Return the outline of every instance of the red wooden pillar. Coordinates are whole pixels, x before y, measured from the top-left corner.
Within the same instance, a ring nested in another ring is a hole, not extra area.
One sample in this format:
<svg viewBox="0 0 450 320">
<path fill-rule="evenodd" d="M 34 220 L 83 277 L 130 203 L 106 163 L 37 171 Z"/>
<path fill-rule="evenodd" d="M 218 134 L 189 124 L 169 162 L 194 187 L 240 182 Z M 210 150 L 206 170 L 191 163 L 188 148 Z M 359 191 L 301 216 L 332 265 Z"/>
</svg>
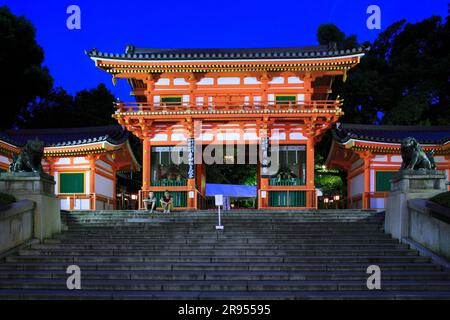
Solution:
<svg viewBox="0 0 450 320">
<path fill-rule="evenodd" d="M 361 157 L 363 157 L 364 163 L 364 189 L 362 199 L 362 209 L 369 209 L 370 207 L 370 169 L 371 159 L 372 155 L 370 153 L 366 153 Z"/>
<path fill-rule="evenodd" d="M 142 172 L 142 190 L 145 191 L 149 190 L 150 186 L 151 172 L 151 150 L 150 139 L 148 135 L 144 133 L 142 142 L 143 144 L 143 151 Z"/>
<path fill-rule="evenodd" d="M 310 190 L 315 190 L 314 177 L 314 162 L 315 154 L 314 150 L 315 142 L 315 136 L 309 136 L 307 141 L 306 150 L 306 186 L 307 192 L 306 203 L 306 207 L 310 208 L 314 206 L 314 202 L 313 198 L 315 197 L 315 193 Z"/>
</svg>

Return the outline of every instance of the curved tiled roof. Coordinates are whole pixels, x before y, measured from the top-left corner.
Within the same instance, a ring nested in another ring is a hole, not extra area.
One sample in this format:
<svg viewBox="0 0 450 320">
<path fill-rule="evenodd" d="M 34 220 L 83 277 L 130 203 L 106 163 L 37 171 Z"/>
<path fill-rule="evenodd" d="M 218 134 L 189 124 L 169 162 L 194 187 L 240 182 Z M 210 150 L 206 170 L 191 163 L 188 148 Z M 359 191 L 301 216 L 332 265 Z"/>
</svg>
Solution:
<svg viewBox="0 0 450 320">
<path fill-rule="evenodd" d="M 33 140 L 36 138 L 44 142 L 46 147 L 61 147 L 94 143 L 106 141 L 114 145 L 119 145 L 125 142 L 128 138 L 128 131 L 117 125 L 110 125 L 108 126 L 87 127 L 77 128 L 38 129 L 28 129 L 10 130 L 0 133 L 0 139 L 10 144 L 20 147 L 25 145 L 28 140 Z"/>
<path fill-rule="evenodd" d="M 385 125 L 372 125 L 350 124 L 338 124 L 332 131 L 334 138 L 339 142 L 344 143 L 351 139 L 355 139 L 374 142 L 395 143 L 400 143 L 404 138 L 413 137 L 420 143 L 425 144 L 443 144 L 450 141 L 450 126 L 407 126 Z"/>
<path fill-rule="evenodd" d="M 344 50 L 329 50 L 328 46 L 320 45 L 322 46 L 288 47 L 264 48 L 227 48 L 171 49 L 139 48 L 132 46 L 127 46 L 126 53 L 110 53 L 100 52 L 95 48 L 85 53 L 91 57 L 122 60 L 181 60 L 185 59 L 194 60 L 206 60 L 213 59 L 217 60 L 250 59 L 280 59 L 317 58 L 352 55 L 366 52 L 369 48 L 361 47 Z"/>
</svg>

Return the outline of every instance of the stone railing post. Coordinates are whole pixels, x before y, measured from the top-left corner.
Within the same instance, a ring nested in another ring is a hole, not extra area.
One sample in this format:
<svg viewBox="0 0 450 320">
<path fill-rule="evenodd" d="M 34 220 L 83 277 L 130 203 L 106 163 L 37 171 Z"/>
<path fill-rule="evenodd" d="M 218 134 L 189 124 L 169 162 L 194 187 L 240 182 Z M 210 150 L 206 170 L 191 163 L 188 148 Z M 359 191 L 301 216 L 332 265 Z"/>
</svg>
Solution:
<svg viewBox="0 0 450 320">
<path fill-rule="evenodd" d="M 401 170 L 392 177 L 391 182 L 391 191 L 388 196 L 387 203 L 385 221 L 385 232 L 400 240 L 409 236 L 409 220 L 408 200 L 418 198 L 427 199 L 446 190 L 445 181 L 445 174 L 443 171 L 429 170 Z"/>
</svg>

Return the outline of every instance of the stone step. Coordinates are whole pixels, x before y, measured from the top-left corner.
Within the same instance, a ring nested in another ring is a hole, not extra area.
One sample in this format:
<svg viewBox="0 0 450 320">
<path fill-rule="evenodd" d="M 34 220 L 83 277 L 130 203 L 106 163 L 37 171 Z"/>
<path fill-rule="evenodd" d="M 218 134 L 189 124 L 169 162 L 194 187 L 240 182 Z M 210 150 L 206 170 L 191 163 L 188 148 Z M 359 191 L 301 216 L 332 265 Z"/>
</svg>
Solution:
<svg viewBox="0 0 450 320">
<path fill-rule="evenodd" d="M 146 235 L 130 234 L 127 235 L 121 234 L 114 235 L 110 233 L 102 235 L 103 234 L 96 234 L 86 235 L 71 233 L 59 235 L 55 235 L 55 239 L 75 239 L 86 238 L 90 239 L 94 242 L 98 239 L 128 239 L 137 241 L 154 240 L 156 241 L 164 239 L 225 239 L 262 239 L 270 241 L 271 240 L 289 240 L 293 241 L 302 240 L 312 240 L 310 239 L 319 240 L 334 239 L 335 241 L 344 240 L 373 239 L 391 239 L 388 235 L 380 234 L 369 235 L 367 234 L 342 234 L 338 235 L 330 234 L 298 234 L 294 235 L 282 234 L 271 234 L 263 235 L 262 233 L 257 236 L 248 233 L 244 234 L 236 234 L 214 233 L 197 234 L 164 234 L 160 235 L 150 234 Z"/>
<path fill-rule="evenodd" d="M 367 290 L 366 280 L 359 281 L 357 280 L 278 280 L 274 281 L 270 280 L 203 280 L 199 281 L 191 280 L 175 280 L 171 281 L 157 280 L 145 280 L 141 279 L 133 280 L 119 280 L 115 279 L 111 280 L 105 279 L 97 280 L 83 279 L 82 284 L 82 290 L 131 290 L 174 291 L 311 291 L 336 291 L 359 290 Z M 450 291 L 450 280 L 385 280 L 381 282 L 383 290 L 393 290 Z M 66 288 L 66 278 L 61 279 L 0 279 L 0 289 L 57 289 L 62 290 Z"/>
<path fill-rule="evenodd" d="M 276 232 L 297 233 L 309 231 L 309 233 L 340 232 L 354 231 L 357 232 L 362 233 L 366 231 L 375 233 L 380 231 L 380 226 L 376 226 L 370 227 L 366 226 L 340 227 L 327 227 L 313 226 L 309 227 L 292 225 L 288 227 L 276 227 L 258 226 L 246 227 L 245 225 L 231 226 L 223 223 L 226 229 L 222 231 L 229 232 L 242 233 L 246 231 L 251 232 L 259 232 L 272 233 Z M 142 232 L 155 231 L 163 233 L 168 231 L 191 232 L 211 232 L 214 228 L 217 222 L 213 222 L 202 226 L 171 227 L 167 225 L 163 226 L 148 224 L 136 226 L 131 225 L 111 227 L 79 226 L 71 226 L 70 231 L 78 233 L 102 232 L 104 233 L 111 230 L 124 233 L 132 231 Z"/>
<path fill-rule="evenodd" d="M 324 263 L 335 262 L 364 262 L 369 265 L 381 262 L 430 262 L 429 258 L 415 255 L 389 256 L 350 256 L 292 256 L 265 256 L 261 255 L 257 256 L 234 256 L 230 255 L 224 256 L 188 255 L 170 256 L 166 255 L 162 256 L 74 256 L 48 256 L 31 255 L 27 256 L 10 256 L 6 258 L 6 262 L 36 261 L 34 262 L 65 262 L 69 263 L 88 262 L 95 262 L 99 263 L 112 262 L 204 262 L 273 262 L 320 262 Z"/>
<path fill-rule="evenodd" d="M 265 212 L 245 211 L 225 213 L 223 219 L 225 230 L 215 231 L 217 215 L 214 211 L 194 213 L 178 212 L 165 215 L 123 211 L 88 211 L 63 214 L 69 229 L 53 238 L 19 251 L 18 255 L 8 257 L 0 265 L 0 299 L 108 298 L 195 299 L 282 299 L 305 298 L 335 299 L 350 298 L 429 298 L 450 299 L 450 274 L 405 244 L 401 244 L 383 232 L 383 214 L 372 211 L 311 211 L 296 212 Z M 82 290 L 69 291 L 66 287 L 66 268 L 73 264 L 80 266 L 82 273 Z M 382 273 L 382 291 L 367 290 L 367 267 L 374 264 L 380 266 Z M 126 221 L 132 217 L 149 218 L 148 222 L 136 223 Z"/>
<path fill-rule="evenodd" d="M 255 245 L 265 245 L 269 244 L 275 246 L 290 246 L 313 245 L 337 245 L 335 240 L 329 239 L 312 240 L 310 239 L 297 239 L 294 241 L 277 240 L 257 239 L 230 239 L 222 240 L 204 238 L 206 239 L 171 239 L 169 243 L 175 246 L 180 245 L 190 245 L 195 244 L 200 246 L 203 245 L 243 245 L 245 244 L 250 246 Z M 71 244 L 75 245 L 120 246 L 125 246 L 142 245 L 142 243 L 155 244 L 162 243 L 157 241 L 149 242 L 126 240 L 104 240 L 106 239 L 95 241 L 95 242 L 88 238 L 84 239 L 69 239 L 61 238 L 59 239 L 45 239 L 43 244 L 55 245 L 59 244 L 63 245 L 67 245 Z M 340 239 L 339 242 L 342 246 L 355 244 L 364 245 L 400 245 L 397 241 L 390 238 L 386 238 L 384 239 Z"/>
<path fill-rule="evenodd" d="M 60 290 L 6 289 L 0 289 L 0 299 L 40 299 L 46 300 L 63 299 L 67 300 L 72 299 L 95 299 L 102 300 L 109 299 L 122 300 L 126 299 L 139 300 L 159 299 L 160 300 L 201 300 L 205 299 L 212 300 L 273 300 L 318 299 L 323 300 L 327 299 L 340 300 L 344 299 L 355 300 L 367 299 L 376 300 L 396 299 L 429 300 L 436 300 L 441 299 L 448 300 L 450 296 L 450 291 L 391 291 L 371 290 L 333 291 L 223 291 L 151 291 L 141 290 L 137 291 L 115 290 L 103 290 L 99 291 L 91 290 Z"/>
<path fill-rule="evenodd" d="M 224 250 L 228 249 L 233 250 L 304 250 L 310 250 L 335 249 L 346 250 L 353 249 L 357 250 L 370 249 L 368 250 L 378 249 L 382 251 L 386 249 L 409 249 L 408 244 L 400 244 L 393 242 L 381 244 L 372 243 L 366 244 L 352 243 L 354 244 L 338 244 L 334 243 L 328 244 L 273 244 L 269 243 L 263 244 L 238 244 L 222 243 L 218 242 L 209 244 L 175 244 L 171 243 L 163 244 L 107 244 L 109 243 L 101 244 L 96 243 L 82 244 L 69 243 L 47 244 L 33 244 L 30 249 L 41 250 L 122 250 L 126 251 L 155 250 L 186 250 L 190 249 L 201 250 Z"/>
<path fill-rule="evenodd" d="M 107 255 L 118 256 L 168 256 L 185 255 L 188 253 L 199 256 L 290 256 L 311 256 L 316 255 L 321 256 L 325 255 L 346 256 L 368 256 L 372 255 L 393 256 L 407 255 L 408 256 L 417 256 L 418 252 L 413 250 L 399 249 L 392 249 L 368 248 L 358 249 L 354 248 L 348 249 L 343 249 L 339 248 L 327 249 L 323 248 L 319 250 L 315 249 L 281 250 L 254 249 L 236 250 L 231 248 L 227 249 L 201 250 L 194 247 L 188 250 L 171 250 L 167 249 L 155 250 L 132 250 L 134 251 L 122 250 L 87 249 L 81 250 L 55 249 L 46 250 L 42 249 L 21 249 L 18 253 L 22 256 L 30 255 L 53 256 L 103 256 Z"/>
<path fill-rule="evenodd" d="M 362 271 L 312 271 L 308 272 L 300 271 L 267 271 L 263 273 L 256 271 L 198 271 L 176 270 L 141 270 L 137 271 L 107 270 L 98 271 L 82 270 L 82 280 L 97 280 L 106 279 L 111 280 L 116 279 L 121 280 L 125 280 L 129 279 L 134 280 L 138 279 L 147 280 L 251 280 L 323 280 L 350 280 L 367 281 L 367 273 Z M 382 277 L 383 281 L 388 280 L 450 280 L 450 273 L 444 273 L 437 271 L 383 271 Z M 52 271 L 44 270 L 23 271 L 13 270 L 4 270 L 0 275 L 0 279 L 58 279 L 62 278 L 67 279 L 68 276 L 65 270 Z"/>
<path fill-rule="evenodd" d="M 318 263 L 310 262 L 306 263 L 290 262 L 204 262 L 174 262 L 170 263 L 164 262 L 119 262 L 113 263 L 82 262 L 77 264 L 82 270 L 154 270 L 205 271 L 306 271 L 361 271 L 366 272 L 368 266 L 367 262 L 338 262 Z M 0 270 L 66 270 L 68 263 L 43 261 L 39 262 L 27 261 L 22 261 L 19 263 L 6 263 L 0 264 Z M 409 270 L 414 271 L 441 271 L 441 267 L 429 262 L 416 262 L 380 262 L 376 264 L 384 271 L 390 271 Z"/>
</svg>

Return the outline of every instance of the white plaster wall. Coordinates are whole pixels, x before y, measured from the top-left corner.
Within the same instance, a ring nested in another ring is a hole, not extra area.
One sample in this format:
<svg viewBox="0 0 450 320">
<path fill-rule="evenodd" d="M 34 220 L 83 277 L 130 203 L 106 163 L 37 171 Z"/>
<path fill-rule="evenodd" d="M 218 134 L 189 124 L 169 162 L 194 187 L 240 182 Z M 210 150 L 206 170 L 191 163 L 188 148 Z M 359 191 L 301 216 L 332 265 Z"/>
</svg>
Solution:
<svg viewBox="0 0 450 320">
<path fill-rule="evenodd" d="M 284 82 L 284 78 L 282 77 L 275 77 L 268 83 L 273 84 L 283 84 Z"/>
<path fill-rule="evenodd" d="M 288 83 L 296 84 L 303 83 L 305 82 L 303 81 L 298 77 L 294 77 L 296 76 L 292 77 L 288 77 Z"/>
<path fill-rule="evenodd" d="M 73 163 L 76 164 L 85 164 L 90 162 L 83 157 L 76 157 L 73 159 Z"/>
<path fill-rule="evenodd" d="M 350 196 L 353 196 L 357 194 L 361 194 L 364 190 L 364 173 L 362 173 L 350 179 Z"/>
<path fill-rule="evenodd" d="M 298 132 L 293 132 L 291 133 L 290 134 L 290 139 L 293 140 L 307 140 L 307 136 L 306 138 L 302 133 Z"/>
<path fill-rule="evenodd" d="M 59 176 L 58 172 L 54 172 L 55 188 L 54 186 L 55 190 L 55 194 L 58 194 L 58 186 Z"/>
<path fill-rule="evenodd" d="M 4 156 L 0 155 L 0 163 L 3 163 L 9 165 L 10 162 L 8 158 Z"/>
<path fill-rule="evenodd" d="M 286 133 L 284 132 L 273 132 L 271 135 L 270 140 L 286 140 Z"/>
<path fill-rule="evenodd" d="M 105 162 L 101 160 L 97 160 L 96 162 L 96 166 L 98 166 L 102 168 L 103 169 L 104 169 L 109 172 L 112 172 L 112 166 Z"/>
<path fill-rule="evenodd" d="M 70 164 L 70 158 L 61 158 L 55 163 L 58 165 L 66 164 Z"/>
<path fill-rule="evenodd" d="M 169 85 L 170 83 L 170 79 L 165 78 L 161 78 L 154 84 L 159 85 Z"/>
<path fill-rule="evenodd" d="M 383 198 L 374 198 L 370 199 L 370 208 L 373 209 L 384 209 L 385 207 L 385 199 Z"/>
<path fill-rule="evenodd" d="M 81 210 L 89 210 L 90 208 L 90 200 L 88 199 L 76 199 L 74 202 L 74 209 Z"/>
<path fill-rule="evenodd" d="M 202 133 L 201 136 L 201 140 L 205 141 L 209 141 L 213 140 L 213 134 L 209 133 Z"/>
<path fill-rule="evenodd" d="M 375 170 L 370 170 L 370 192 L 375 192 Z"/>
<path fill-rule="evenodd" d="M 167 134 L 155 134 L 155 136 L 150 140 L 153 141 L 167 141 L 168 137 L 167 138 Z"/>
<path fill-rule="evenodd" d="M 189 85 L 189 83 L 184 80 L 186 79 L 182 78 L 175 78 L 174 81 L 174 85 Z"/>
<path fill-rule="evenodd" d="M 244 135 L 244 140 L 258 140 L 258 136 L 257 136 L 256 132 L 245 132 Z"/>
<path fill-rule="evenodd" d="M 238 77 L 222 77 L 218 78 L 218 84 L 221 85 L 227 85 L 240 84 L 240 78 Z"/>
<path fill-rule="evenodd" d="M 402 160 L 401 156 L 392 156 L 391 159 L 392 162 L 402 162 Z"/>
<path fill-rule="evenodd" d="M 65 198 L 66 199 L 60 199 L 61 209 L 64 210 L 70 210 L 70 200 L 69 200 Z"/>
<path fill-rule="evenodd" d="M 257 79 L 256 77 L 245 77 L 244 80 L 244 84 L 260 84 L 260 83 Z"/>
<path fill-rule="evenodd" d="M 197 82 L 197 85 L 213 85 L 214 83 L 214 79 L 212 78 L 202 78 L 201 80 Z"/>
<path fill-rule="evenodd" d="M 303 94 L 298 94 L 297 97 L 297 101 L 300 102 L 304 101 L 305 99 L 305 95 Z"/>
<path fill-rule="evenodd" d="M 374 161 L 387 162 L 387 155 L 375 155 L 374 159 L 372 160 Z"/>
<path fill-rule="evenodd" d="M 90 177 L 91 173 L 92 172 L 89 171 L 85 172 L 85 192 L 86 194 L 90 194 L 91 193 L 90 188 Z"/>
<path fill-rule="evenodd" d="M 96 173 L 95 178 L 95 188 L 96 194 L 100 194 L 109 197 L 113 198 L 113 181 L 102 176 Z"/>
<path fill-rule="evenodd" d="M 185 141 L 187 138 L 185 134 L 179 133 L 173 133 L 171 136 L 172 141 Z"/>
</svg>

